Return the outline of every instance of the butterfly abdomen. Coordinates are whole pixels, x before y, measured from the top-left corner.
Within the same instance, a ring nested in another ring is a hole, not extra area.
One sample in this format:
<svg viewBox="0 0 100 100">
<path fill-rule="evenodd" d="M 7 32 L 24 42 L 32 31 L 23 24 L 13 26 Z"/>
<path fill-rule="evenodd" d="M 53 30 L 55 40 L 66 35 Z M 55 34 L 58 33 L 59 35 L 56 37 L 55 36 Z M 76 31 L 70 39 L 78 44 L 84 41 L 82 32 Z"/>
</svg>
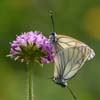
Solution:
<svg viewBox="0 0 100 100">
<path fill-rule="evenodd" d="M 53 80 L 56 84 L 63 86 L 61 87 L 66 87 L 67 83 L 64 79 L 65 78 L 59 77 L 54 77 Z"/>
</svg>

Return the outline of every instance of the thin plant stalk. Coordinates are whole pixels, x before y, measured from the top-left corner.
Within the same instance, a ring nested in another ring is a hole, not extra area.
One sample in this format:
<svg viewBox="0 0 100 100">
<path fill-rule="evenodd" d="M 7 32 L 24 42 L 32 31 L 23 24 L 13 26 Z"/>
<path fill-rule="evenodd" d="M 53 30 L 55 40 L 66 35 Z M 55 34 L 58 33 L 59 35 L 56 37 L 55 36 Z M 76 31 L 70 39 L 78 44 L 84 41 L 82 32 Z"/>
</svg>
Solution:
<svg viewBox="0 0 100 100">
<path fill-rule="evenodd" d="M 31 64 L 30 62 L 28 65 L 27 63 L 28 75 L 28 100 L 34 100 L 33 87 L 33 63 Z"/>
<path fill-rule="evenodd" d="M 71 94 L 73 96 L 74 100 L 78 100 L 77 99 L 75 95 L 72 90 L 71 90 L 69 86 L 67 86 L 67 88 Z"/>
</svg>

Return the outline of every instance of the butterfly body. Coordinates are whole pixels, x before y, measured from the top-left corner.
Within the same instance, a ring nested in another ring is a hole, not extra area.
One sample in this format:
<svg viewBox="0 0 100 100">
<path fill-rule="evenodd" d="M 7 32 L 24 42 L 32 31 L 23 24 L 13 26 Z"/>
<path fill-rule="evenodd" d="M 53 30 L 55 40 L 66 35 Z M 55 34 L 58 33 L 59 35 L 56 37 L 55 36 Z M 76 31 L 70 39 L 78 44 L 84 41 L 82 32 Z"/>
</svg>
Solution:
<svg viewBox="0 0 100 100">
<path fill-rule="evenodd" d="M 53 49 L 54 57 L 55 55 L 54 60 L 54 65 L 55 63 L 54 69 L 54 73 L 53 80 L 55 83 L 60 85 L 64 87 L 67 85 L 67 80 L 68 80 L 75 76 L 82 67 L 86 61 L 92 59 L 95 55 L 94 51 L 87 45 L 86 44 L 71 37 L 63 35 L 58 35 L 54 32 L 51 32 L 49 38 Z"/>
</svg>

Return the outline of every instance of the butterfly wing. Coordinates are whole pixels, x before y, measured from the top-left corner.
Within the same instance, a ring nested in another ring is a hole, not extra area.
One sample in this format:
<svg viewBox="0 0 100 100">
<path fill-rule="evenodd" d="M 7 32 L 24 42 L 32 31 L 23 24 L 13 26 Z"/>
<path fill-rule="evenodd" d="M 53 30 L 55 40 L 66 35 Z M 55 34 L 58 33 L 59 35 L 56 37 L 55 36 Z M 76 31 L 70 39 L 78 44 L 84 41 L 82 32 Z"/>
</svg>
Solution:
<svg viewBox="0 0 100 100">
<path fill-rule="evenodd" d="M 86 46 L 79 46 L 81 47 L 77 47 L 67 48 L 63 50 L 63 53 L 65 57 L 63 58 L 67 58 L 65 60 L 65 64 L 63 76 L 65 80 L 67 80 L 71 78 L 76 75 L 78 71 L 82 68 L 83 65 L 88 59 L 92 59 L 90 57 L 91 53 L 91 49 L 90 49 Z"/>
<path fill-rule="evenodd" d="M 85 44 L 77 40 L 67 36 L 57 35 L 56 37 L 58 41 L 57 40 L 56 48 L 54 49 L 58 49 L 58 51 L 55 56 L 55 62 L 54 73 L 54 77 L 58 77 L 62 76 L 65 80 L 67 80 L 73 77 L 82 67 L 86 60 L 89 60 L 94 57 L 95 54 L 93 50 Z"/>
<path fill-rule="evenodd" d="M 62 55 L 63 54 L 63 50 L 60 50 L 60 51 L 56 53 L 54 60 L 55 67 L 54 68 L 54 77 L 60 78 L 58 77 L 63 76 L 63 71 L 65 64 L 64 60 L 62 59 L 64 59 Z"/>
<path fill-rule="evenodd" d="M 56 35 L 57 40 L 57 44 L 63 48 L 66 48 L 80 46 L 88 46 L 86 44 L 80 41 L 73 38 L 69 36 L 61 35 Z M 59 47 L 58 46 L 58 48 L 59 48 Z"/>
</svg>

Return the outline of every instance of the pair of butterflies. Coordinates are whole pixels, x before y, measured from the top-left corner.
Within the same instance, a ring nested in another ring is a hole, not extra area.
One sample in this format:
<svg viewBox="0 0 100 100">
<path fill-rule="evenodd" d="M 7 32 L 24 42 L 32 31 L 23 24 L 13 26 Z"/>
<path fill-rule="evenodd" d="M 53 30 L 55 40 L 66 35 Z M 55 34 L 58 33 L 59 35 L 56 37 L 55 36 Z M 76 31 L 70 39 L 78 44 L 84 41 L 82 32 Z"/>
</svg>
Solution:
<svg viewBox="0 0 100 100">
<path fill-rule="evenodd" d="M 82 67 L 86 61 L 92 59 L 95 55 L 94 51 L 87 45 L 86 44 L 71 37 L 63 35 L 58 35 L 54 32 L 50 33 L 49 37 L 51 45 L 53 49 L 54 57 L 55 55 L 54 60 L 54 73 L 53 80 L 55 83 L 60 85 L 64 87 L 66 86 L 68 87 L 67 85 L 67 81 L 76 75 L 78 72 Z M 76 98 L 72 91 L 71 91 L 69 87 L 68 89 L 69 89 L 75 100 L 76 100 Z"/>
</svg>

